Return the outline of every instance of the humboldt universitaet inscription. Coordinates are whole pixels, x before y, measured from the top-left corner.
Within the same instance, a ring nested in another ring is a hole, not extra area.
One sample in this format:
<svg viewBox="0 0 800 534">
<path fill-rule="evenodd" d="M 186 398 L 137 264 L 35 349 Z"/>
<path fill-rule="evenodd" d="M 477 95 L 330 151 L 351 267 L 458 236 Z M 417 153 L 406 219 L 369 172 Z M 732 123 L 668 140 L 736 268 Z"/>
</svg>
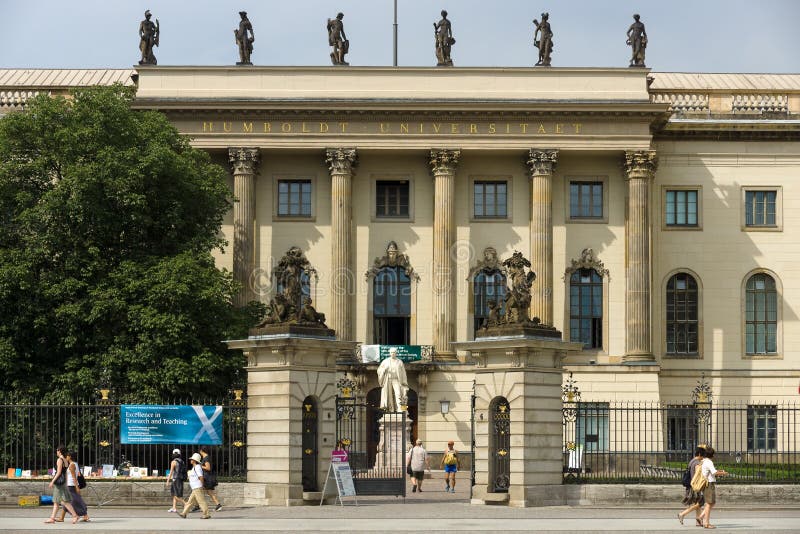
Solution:
<svg viewBox="0 0 800 534">
<path fill-rule="evenodd" d="M 580 135 L 584 133 L 583 123 L 577 122 L 434 122 L 430 121 L 410 122 L 368 122 L 322 121 L 267 121 L 233 120 L 231 121 L 201 121 L 194 123 L 186 133 L 275 135 L 286 134 L 350 134 L 383 135 L 441 135 L 445 136 L 462 135 Z"/>
</svg>

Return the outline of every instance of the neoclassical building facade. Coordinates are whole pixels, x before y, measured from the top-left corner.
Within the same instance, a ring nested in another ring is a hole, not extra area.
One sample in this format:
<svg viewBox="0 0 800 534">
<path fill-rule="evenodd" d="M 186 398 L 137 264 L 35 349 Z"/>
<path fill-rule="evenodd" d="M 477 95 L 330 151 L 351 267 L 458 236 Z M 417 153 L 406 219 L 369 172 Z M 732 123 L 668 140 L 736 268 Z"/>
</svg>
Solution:
<svg viewBox="0 0 800 534">
<path fill-rule="evenodd" d="M 473 340 L 493 301 L 502 302 L 506 280 L 502 262 L 517 250 L 530 260 L 535 274 L 531 314 L 583 347 L 564 358 L 564 371 L 580 384 L 583 401 L 647 401 L 682 404 L 703 373 L 715 400 L 759 404 L 796 400 L 800 383 L 800 284 L 799 220 L 788 208 L 800 195 L 800 75 L 656 73 L 645 69 L 566 68 L 216 67 L 142 67 L 135 71 L 5 71 L 0 74 L 0 108 L 23 106 L 27 94 L 89 83 L 136 83 L 138 108 L 161 110 L 182 133 L 232 171 L 228 180 L 237 200 L 222 229 L 231 246 L 216 259 L 243 284 L 239 302 L 270 299 L 277 289 L 269 273 L 289 248 L 298 246 L 315 270 L 308 277 L 306 290 L 339 339 L 364 344 L 432 345 L 426 372 L 410 376 L 418 397 L 415 431 L 428 441 L 467 444 L 477 359 L 452 345 Z M 439 402 L 449 400 L 449 417 L 440 416 Z M 365 393 L 377 385 L 371 374 L 362 385 Z"/>
</svg>

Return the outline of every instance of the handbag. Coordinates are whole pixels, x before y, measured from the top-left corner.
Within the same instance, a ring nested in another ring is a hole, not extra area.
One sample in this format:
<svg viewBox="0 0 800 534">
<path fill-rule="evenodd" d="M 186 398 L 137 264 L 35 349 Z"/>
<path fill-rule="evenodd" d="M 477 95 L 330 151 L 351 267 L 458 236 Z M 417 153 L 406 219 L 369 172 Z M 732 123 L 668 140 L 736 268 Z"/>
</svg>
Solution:
<svg viewBox="0 0 800 534">
<path fill-rule="evenodd" d="M 707 478 L 703 475 L 702 470 L 702 465 L 698 465 L 695 470 L 695 472 L 691 480 L 691 488 L 695 493 L 699 493 L 703 491 L 707 487 L 708 483 Z"/>
<path fill-rule="evenodd" d="M 54 485 L 61 486 L 63 486 L 66 482 L 66 471 L 67 467 L 62 465 L 64 467 L 62 467 L 60 475 L 53 481 Z M 58 468 L 58 464 L 56 468 L 57 470 Z"/>
<path fill-rule="evenodd" d="M 77 484 L 79 489 L 83 489 L 86 488 L 87 483 L 85 478 L 83 474 L 79 472 L 77 475 Z"/>
<path fill-rule="evenodd" d="M 209 489 L 213 490 L 218 484 L 216 476 L 213 471 L 207 471 L 209 472 L 204 472 L 203 477 L 203 486 L 205 489 Z"/>
<path fill-rule="evenodd" d="M 413 458 L 413 446 L 409 453 L 409 460 L 406 467 L 406 472 L 409 476 L 413 476 L 413 471 L 411 466 L 411 462 Z"/>
</svg>

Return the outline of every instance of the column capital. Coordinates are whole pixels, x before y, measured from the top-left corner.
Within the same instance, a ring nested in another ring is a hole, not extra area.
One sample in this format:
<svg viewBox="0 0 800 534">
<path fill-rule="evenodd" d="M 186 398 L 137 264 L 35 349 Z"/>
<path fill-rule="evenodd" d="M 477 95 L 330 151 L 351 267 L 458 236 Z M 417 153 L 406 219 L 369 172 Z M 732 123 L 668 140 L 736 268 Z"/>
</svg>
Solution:
<svg viewBox="0 0 800 534">
<path fill-rule="evenodd" d="M 658 166 L 658 159 L 655 150 L 644 150 L 642 151 L 626 151 L 623 163 L 626 179 L 653 179 Z"/>
<path fill-rule="evenodd" d="M 353 174 L 353 170 L 358 164 L 358 157 L 356 148 L 328 148 L 326 151 L 326 162 L 329 168 L 330 174 L 344 174 L 349 175 Z"/>
<path fill-rule="evenodd" d="M 229 160 L 233 174 L 249 174 L 254 175 L 260 160 L 260 153 L 258 148 L 250 147 L 229 147 L 228 151 L 229 155 Z"/>
<path fill-rule="evenodd" d="M 442 174 L 454 174 L 460 158 L 461 153 L 461 149 L 431 149 L 429 162 L 431 169 L 431 171 L 434 176 Z"/>
<path fill-rule="evenodd" d="M 526 162 L 531 176 L 544 175 L 552 175 L 557 165 L 558 155 L 558 149 L 542 149 L 530 148 Z"/>
</svg>

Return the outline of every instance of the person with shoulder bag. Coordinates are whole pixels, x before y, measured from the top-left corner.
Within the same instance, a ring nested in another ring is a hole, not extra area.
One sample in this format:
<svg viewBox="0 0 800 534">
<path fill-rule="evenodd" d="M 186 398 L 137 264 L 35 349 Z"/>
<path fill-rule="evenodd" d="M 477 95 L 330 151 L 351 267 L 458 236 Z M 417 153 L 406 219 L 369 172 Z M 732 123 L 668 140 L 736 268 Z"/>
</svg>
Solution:
<svg viewBox="0 0 800 534">
<path fill-rule="evenodd" d="M 222 507 L 216 492 L 216 488 L 218 484 L 216 474 L 213 469 L 207 447 L 201 446 L 200 450 L 201 458 L 201 466 L 204 472 L 204 487 L 207 495 L 211 498 L 215 505 L 215 511 L 220 511 Z"/>
<path fill-rule="evenodd" d="M 66 486 L 67 478 L 67 462 L 64 455 L 66 451 L 65 446 L 60 446 L 56 449 L 57 457 L 56 467 L 54 475 L 49 484 L 48 487 L 53 489 L 53 507 L 51 515 L 44 523 L 48 523 L 63 522 L 63 519 L 56 519 L 56 515 L 60 503 L 67 510 L 73 517 L 72 524 L 77 523 L 78 517 L 71 503 L 71 495 Z"/>
<path fill-rule="evenodd" d="M 68 451 L 64 455 L 67 462 L 67 488 L 71 495 L 71 502 L 76 514 L 74 517 L 82 517 L 82 522 L 89 522 L 88 508 L 81 494 L 81 489 L 86 488 L 85 480 L 80 471 L 80 467 L 77 462 L 77 453 Z M 60 523 L 64 520 L 67 511 L 64 507 L 61 512 Z"/>
<path fill-rule="evenodd" d="M 446 485 L 445 492 L 455 493 L 456 473 L 460 467 L 460 460 L 457 452 L 454 447 L 454 441 L 450 440 L 448 443 L 442 457 L 440 468 L 444 468 L 444 476 Z"/>
<path fill-rule="evenodd" d="M 209 519 L 210 517 L 208 506 L 206 502 L 204 491 L 204 472 L 201 466 L 201 457 L 199 453 L 195 453 L 190 457 L 191 467 L 188 473 L 190 487 L 192 491 L 190 496 L 185 505 L 182 512 L 177 512 L 180 517 L 186 519 L 188 513 L 194 505 L 199 506 L 203 513 L 202 519 Z"/>
<path fill-rule="evenodd" d="M 169 474 L 166 481 L 166 485 L 169 486 L 173 502 L 172 507 L 168 512 L 173 513 L 177 513 L 177 503 L 186 504 L 186 502 L 183 498 L 184 488 L 184 483 L 187 477 L 187 471 L 186 466 L 181 456 L 181 451 L 177 448 L 172 451 L 172 460 L 170 464 Z"/>
<path fill-rule="evenodd" d="M 705 502 L 705 506 L 701 516 L 703 519 L 703 527 L 707 529 L 717 528 L 710 524 L 710 517 L 711 511 L 716 503 L 716 477 L 729 475 L 725 470 L 717 470 L 712 460 L 715 453 L 714 448 L 706 447 L 705 457 L 700 467 L 702 475 L 707 480 L 707 485 L 704 491 Z"/>
<path fill-rule="evenodd" d="M 678 514 L 678 521 L 682 524 L 685 517 L 693 511 L 697 511 L 696 518 L 696 526 L 702 526 L 700 510 L 705 503 L 704 496 L 702 491 L 695 491 L 692 487 L 692 480 L 695 474 L 699 469 L 705 454 L 705 448 L 701 445 L 695 450 L 695 455 L 688 464 L 687 471 L 684 476 L 684 486 L 686 489 L 686 495 L 683 501 L 688 507 Z"/>
</svg>

